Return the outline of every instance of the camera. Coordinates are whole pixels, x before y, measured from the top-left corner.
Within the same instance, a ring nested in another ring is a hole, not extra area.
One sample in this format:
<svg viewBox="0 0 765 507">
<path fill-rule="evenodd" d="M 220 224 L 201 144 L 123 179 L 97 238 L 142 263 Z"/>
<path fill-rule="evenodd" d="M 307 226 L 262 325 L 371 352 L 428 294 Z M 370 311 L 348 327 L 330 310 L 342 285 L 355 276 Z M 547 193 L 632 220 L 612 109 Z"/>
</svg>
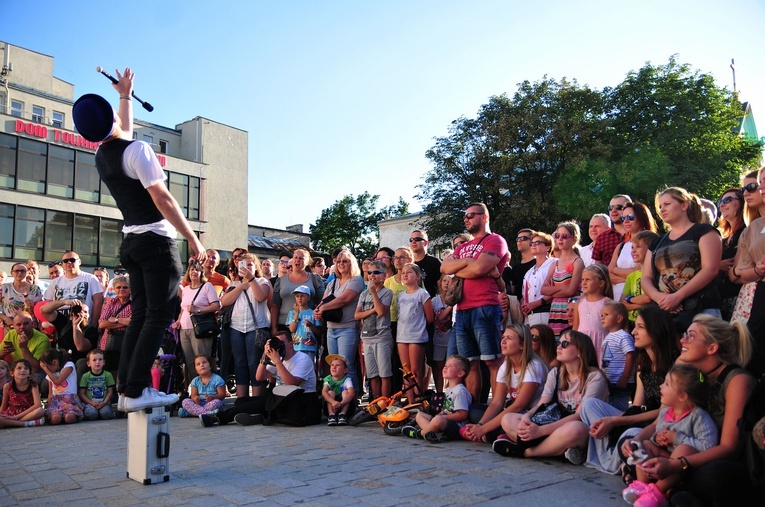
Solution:
<svg viewBox="0 0 765 507">
<path fill-rule="evenodd" d="M 277 337 L 270 337 L 266 343 L 272 349 L 278 352 L 280 357 L 284 357 L 286 351 L 285 344 Z M 264 352 L 262 357 L 261 362 L 266 365 L 272 365 L 273 363 Z"/>
<path fill-rule="evenodd" d="M 81 312 L 82 314 L 82 306 L 78 305 L 72 305 L 70 311 L 70 313 L 74 315 L 79 315 Z"/>
</svg>

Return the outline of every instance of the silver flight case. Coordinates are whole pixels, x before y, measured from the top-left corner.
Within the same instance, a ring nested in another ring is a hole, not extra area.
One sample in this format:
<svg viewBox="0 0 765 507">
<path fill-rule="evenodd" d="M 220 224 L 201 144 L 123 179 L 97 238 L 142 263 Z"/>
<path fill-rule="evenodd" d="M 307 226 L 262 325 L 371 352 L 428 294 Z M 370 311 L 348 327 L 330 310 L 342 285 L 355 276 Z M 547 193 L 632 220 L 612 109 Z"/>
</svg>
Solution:
<svg viewBox="0 0 765 507">
<path fill-rule="evenodd" d="M 127 452 L 128 456 L 127 477 L 145 485 L 169 481 L 169 450 L 170 446 L 169 423 L 169 413 L 165 407 L 154 407 L 135 412 L 128 413 L 128 422 Z"/>
</svg>

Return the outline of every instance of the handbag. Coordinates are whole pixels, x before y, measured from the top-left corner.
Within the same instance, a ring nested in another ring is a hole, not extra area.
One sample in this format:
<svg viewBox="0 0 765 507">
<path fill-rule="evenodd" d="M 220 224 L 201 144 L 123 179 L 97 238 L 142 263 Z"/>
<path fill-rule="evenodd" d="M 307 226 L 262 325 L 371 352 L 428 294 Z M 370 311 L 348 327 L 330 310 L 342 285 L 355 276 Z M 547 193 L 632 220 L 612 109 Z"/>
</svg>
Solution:
<svg viewBox="0 0 765 507">
<path fill-rule="evenodd" d="M 103 350 L 106 352 L 121 352 L 123 342 L 126 329 L 110 329 L 107 333 L 106 339 L 103 345 Z M 107 318 L 111 318 L 116 316 L 132 302 L 129 301 L 120 307 L 119 307 L 115 313 Z"/>
<path fill-rule="evenodd" d="M 563 413 L 558 402 L 558 392 L 559 372 L 556 368 L 555 373 L 556 383 L 555 381 L 554 398 L 550 402 L 544 403 L 540 406 L 531 418 L 531 421 L 540 426 L 546 425 L 558 421 L 563 417 Z"/>
<path fill-rule="evenodd" d="M 198 314 L 194 314 L 190 316 L 196 339 L 206 339 L 213 338 L 219 335 L 221 330 L 216 318 L 215 313 L 211 312 L 210 313 Z M 193 305 L 203 286 L 201 286 L 197 291 L 191 303 Z"/>
<path fill-rule="evenodd" d="M 442 300 L 447 306 L 454 306 L 463 300 L 464 279 L 455 275 L 452 279 L 448 289 Z M 483 240 L 490 235 L 486 234 L 478 243 L 475 248 L 474 252 L 483 241 Z"/>
<path fill-rule="evenodd" d="M 335 308 L 337 309 L 323 310 L 322 313 L 322 319 L 327 322 L 341 322 L 343 317 L 343 313 L 342 308 Z M 333 282 L 331 294 L 327 296 L 321 301 L 321 305 L 328 303 L 335 300 L 334 292 L 337 280 L 337 277 Z"/>
</svg>

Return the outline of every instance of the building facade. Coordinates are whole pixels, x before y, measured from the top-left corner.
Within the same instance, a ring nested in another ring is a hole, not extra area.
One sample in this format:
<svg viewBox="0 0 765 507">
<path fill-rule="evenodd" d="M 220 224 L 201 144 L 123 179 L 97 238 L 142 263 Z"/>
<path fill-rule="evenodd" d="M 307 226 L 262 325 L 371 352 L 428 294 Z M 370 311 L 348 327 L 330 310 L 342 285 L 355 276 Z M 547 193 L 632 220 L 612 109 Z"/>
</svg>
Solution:
<svg viewBox="0 0 765 507">
<path fill-rule="evenodd" d="M 87 267 L 112 267 L 118 264 L 118 252 L 122 237 L 122 216 L 108 190 L 101 181 L 95 167 L 95 154 L 98 144 L 85 141 L 74 129 L 70 111 L 75 99 L 74 85 L 53 76 L 54 58 L 0 41 L 3 66 L 0 82 L 0 269 L 8 271 L 13 262 L 31 259 L 44 263 L 60 260 L 66 250 L 76 250 Z M 226 253 L 247 242 L 247 175 L 248 135 L 245 131 L 201 117 L 196 117 L 170 128 L 135 119 L 133 137 L 150 142 L 167 176 L 166 183 L 204 245 Z M 182 260 L 188 258 L 186 241 L 179 239 Z"/>
</svg>

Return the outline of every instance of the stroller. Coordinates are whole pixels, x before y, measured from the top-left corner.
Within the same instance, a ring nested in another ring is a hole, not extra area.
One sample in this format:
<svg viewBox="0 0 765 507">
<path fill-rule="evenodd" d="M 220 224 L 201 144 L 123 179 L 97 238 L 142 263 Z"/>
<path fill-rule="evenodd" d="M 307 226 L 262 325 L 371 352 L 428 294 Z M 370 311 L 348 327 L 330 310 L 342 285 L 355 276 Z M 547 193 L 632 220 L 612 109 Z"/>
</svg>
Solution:
<svg viewBox="0 0 765 507">
<path fill-rule="evenodd" d="M 181 394 L 187 392 L 184 375 L 185 363 L 179 337 L 178 331 L 170 325 L 165 331 L 162 345 L 159 350 L 152 373 L 152 378 L 159 377 L 159 387 L 155 386 L 159 391 L 169 394 Z M 159 375 L 154 371 L 158 370 Z"/>
</svg>

